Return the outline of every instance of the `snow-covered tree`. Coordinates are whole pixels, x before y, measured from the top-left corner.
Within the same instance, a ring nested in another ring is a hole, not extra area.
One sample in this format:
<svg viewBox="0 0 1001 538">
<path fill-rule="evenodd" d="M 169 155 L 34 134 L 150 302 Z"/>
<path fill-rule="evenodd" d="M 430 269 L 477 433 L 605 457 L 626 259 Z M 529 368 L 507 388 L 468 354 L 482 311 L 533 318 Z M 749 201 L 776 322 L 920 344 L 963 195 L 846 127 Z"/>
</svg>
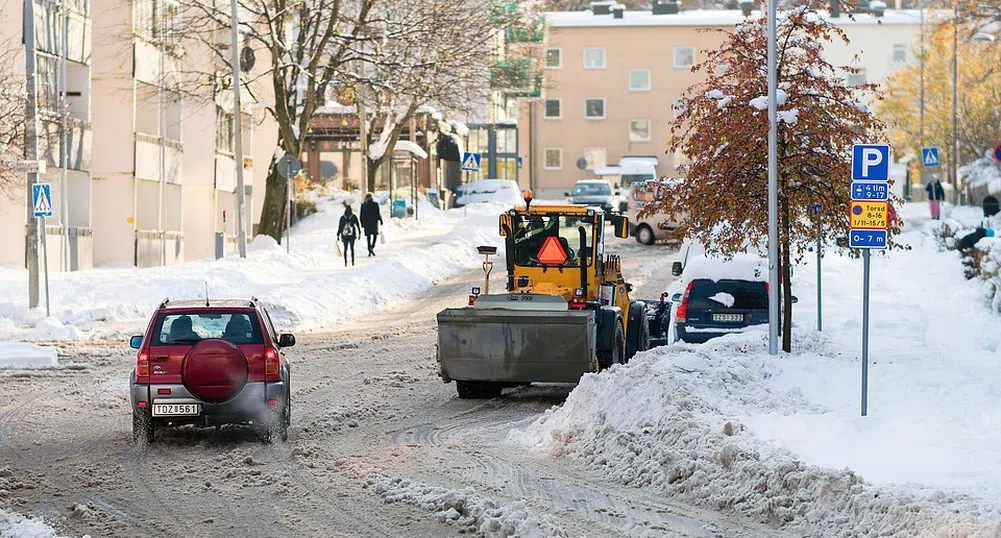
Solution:
<svg viewBox="0 0 1001 538">
<path fill-rule="evenodd" d="M 259 233 L 280 239 L 285 220 L 286 182 L 279 174 L 275 163 L 285 154 L 300 155 L 316 111 L 322 105 L 330 87 L 348 67 L 358 60 L 359 43 L 365 39 L 365 28 L 374 22 L 377 6 L 392 0 L 239 0 L 242 59 L 244 47 L 252 50 L 257 64 L 253 76 L 243 77 L 244 101 L 257 103 L 276 121 L 278 129 L 278 147 L 268 167 Z M 229 46 L 230 3 L 217 0 L 182 0 L 184 38 L 213 50 L 218 72 L 209 74 L 214 78 L 231 73 L 231 50 Z"/>
<path fill-rule="evenodd" d="M 366 61 L 361 97 L 369 111 L 366 148 L 370 148 L 367 187 L 373 191 L 379 167 L 392 157 L 392 150 L 406 125 L 423 106 L 455 113 L 470 113 L 482 109 L 489 102 L 491 75 L 490 66 L 503 57 L 503 32 L 525 23 L 526 10 L 510 7 L 496 0 L 397 0 L 381 7 L 380 17 L 368 27 L 365 41 L 361 43 L 361 53 Z"/>
<path fill-rule="evenodd" d="M 778 202 L 779 246 L 783 311 L 783 350 L 791 350 L 792 291 L 788 268 L 819 240 L 830 244 L 847 234 L 852 144 L 882 140 L 884 127 L 872 114 L 866 101 L 879 98 L 875 85 L 848 86 L 845 76 L 858 70 L 850 66 L 834 66 L 823 57 L 824 42 L 836 39 L 848 42 L 844 32 L 804 7 L 781 13 L 777 29 L 778 43 Z M 659 209 L 686 218 L 682 233 L 705 244 L 710 253 L 728 256 L 750 248 L 765 248 L 768 236 L 768 149 L 766 21 L 762 18 L 744 21 L 734 31 L 706 30 L 726 33 L 723 44 L 692 69 L 705 74 L 705 81 L 686 90 L 687 105 L 672 126 L 671 150 L 688 156 L 687 177 L 665 199 Z"/>
</svg>

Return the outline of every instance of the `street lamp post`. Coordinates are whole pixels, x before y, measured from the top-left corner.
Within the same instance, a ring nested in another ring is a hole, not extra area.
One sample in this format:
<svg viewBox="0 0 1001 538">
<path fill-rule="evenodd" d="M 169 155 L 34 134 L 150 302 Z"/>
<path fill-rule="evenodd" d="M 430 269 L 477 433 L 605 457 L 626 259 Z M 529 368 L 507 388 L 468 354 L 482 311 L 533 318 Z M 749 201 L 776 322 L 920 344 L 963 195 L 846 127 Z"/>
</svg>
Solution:
<svg viewBox="0 0 1001 538">
<path fill-rule="evenodd" d="M 952 131 L 950 169 L 953 204 L 959 204 L 958 179 L 957 175 L 958 165 L 958 147 L 957 124 L 958 80 L 958 27 L 959 21 L 958 2 L 954 0 L 953 5 L 954 9 L 953 32 L 953 51 L 952 74 L 953 89 L 952 110 Z"/>
</svg>

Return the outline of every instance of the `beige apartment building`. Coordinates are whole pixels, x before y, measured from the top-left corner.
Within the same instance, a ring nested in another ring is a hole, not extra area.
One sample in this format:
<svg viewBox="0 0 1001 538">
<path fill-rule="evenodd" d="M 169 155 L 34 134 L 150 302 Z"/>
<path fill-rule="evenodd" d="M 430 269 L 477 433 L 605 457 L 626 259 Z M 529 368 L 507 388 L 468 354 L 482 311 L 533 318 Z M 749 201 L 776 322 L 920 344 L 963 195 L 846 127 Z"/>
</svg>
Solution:
<svg viewBox="0 0 1001 538">
<path fill-rule="evenodd" d="M 730 31 L 746 17 L 739 10 L 687 11 L 671 14 L 655 14 L 649 11 L 600 14 L 602 10 L 548 13 L 544 57 L 544 96 L 522 109 L 522 125 L 530 125 L 531 135 L 521 151 L 532 153 L 532 185 L 542 197 L 559 197 L 579 179 L 594 178 L 593 168 L 615 164 L 626 155 L 656 156 L 658 160 L 657 170 L 660 175 L 681 175 L 678 168 L 686 163 L 684 155 L 667 154 L 671 126 L 687 88 L 701 81 L 703 75 L 691 72 L 691 67 L 720 45 L 725 35 L 707 29 Z M 854 18 L 824 16 L 847 32 L 852 44 L 832 43 L 826 52 L 836 65 L 851 64 L 856 54 L 863 71 L 850 79 L 849 83 L 884 82 L 899 65 L 915 61 L 914 50 L 920 35 L 920 12 L 887 10 L 881 17 L 860 13 Z"/>
<path fill-rule="evenodd" d="M 176 0 L 72 0 L 69 23 L 70 59 L 67 79 L 70 125 L 70 147 L 68 196 L 61 196 L 57 151 L 44 149 L 39 153 L 49 160 L 49 172 L 42 180 L 53 184 L 53 206 L 58 209 L 64 199 L 68 205 L 69 269 L 81 269 L 93 266 L 155 266 L 212 257 L 217 231 L 224 234 L 227 252 L 236 249 L 237 204 L 231 73 L 218 56 L 231 54 L 229 29 L 220 27 L 213 51 L 184 36 Z M 259 219 L 264 186 L 255 191 L 255 177 L 262 182 L 275 149 L 277 134 L 273 121 L 247 97 L 243 107 L 243 156 L 248 235 L 252 234 Z M 0 238 L 0 265 L 24 265 L 24 227 L 27 205 L 23 195 L 17 200 L 0 199 L 0 224 L 7 230 L 19 230 Z M 38 38 L 39 94 L 55 90 L 55 82 L 50 82 L 47 42 L 58 43 L 58 25 L 47 21 L 53 5 L 46 0 L 35 0 Z M 62 219 L 48 221 L 49 269 L 58 269 Z M 1 35 L 20 35 L 20 2 L 14 3 L 19 13 L 5 13 Z M 260 75 L 266 60 L 259 59 L 244 77 Z M 43 127 L 53 114 L 39 112 Z M 270 98 L 264 85 L 259 96 Z"/>
</svg>

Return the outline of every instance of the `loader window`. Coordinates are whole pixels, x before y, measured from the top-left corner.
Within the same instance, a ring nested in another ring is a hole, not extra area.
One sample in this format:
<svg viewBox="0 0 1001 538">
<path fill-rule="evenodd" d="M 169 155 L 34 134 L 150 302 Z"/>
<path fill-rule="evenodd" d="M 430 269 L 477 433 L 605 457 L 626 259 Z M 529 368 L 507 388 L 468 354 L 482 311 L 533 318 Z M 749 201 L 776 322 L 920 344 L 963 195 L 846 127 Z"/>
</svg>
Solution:
<svg viewBox="0 0 1001 538">
<path fill-rule="evenodd" d="M 541 267 L 545 265 L 539 261 L 540 252 L 549 237 L 556 237 L 567 257 L 562 267 L 580 267 L 579 257 L 580 243 L 579 227 L 583 227 L 585 231 L 585 247 L 590 248 L 593 241 L 592 234 L 593 224 L 585 222 L 585 216 L 556 216 L 538 215 L 528 216 L 518 215 L 514 219 L 515 264 L 520 266 Z"/>
</svg>

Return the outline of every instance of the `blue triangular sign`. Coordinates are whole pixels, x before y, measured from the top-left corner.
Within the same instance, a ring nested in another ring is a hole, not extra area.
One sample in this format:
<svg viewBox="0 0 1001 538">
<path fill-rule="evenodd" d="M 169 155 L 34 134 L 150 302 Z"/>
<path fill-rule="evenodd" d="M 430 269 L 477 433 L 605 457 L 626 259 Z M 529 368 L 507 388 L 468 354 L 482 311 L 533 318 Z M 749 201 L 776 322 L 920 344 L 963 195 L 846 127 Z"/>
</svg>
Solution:
<svg viewBox="0 0 1001 538">
<path fill-rule="evenodd" d="M 937 153 L 933 148 L 928 148 L 924 150 L 923 161 L 924 166 L 938 166 L 939 162 L 938 158 Z"/>
</svg>

